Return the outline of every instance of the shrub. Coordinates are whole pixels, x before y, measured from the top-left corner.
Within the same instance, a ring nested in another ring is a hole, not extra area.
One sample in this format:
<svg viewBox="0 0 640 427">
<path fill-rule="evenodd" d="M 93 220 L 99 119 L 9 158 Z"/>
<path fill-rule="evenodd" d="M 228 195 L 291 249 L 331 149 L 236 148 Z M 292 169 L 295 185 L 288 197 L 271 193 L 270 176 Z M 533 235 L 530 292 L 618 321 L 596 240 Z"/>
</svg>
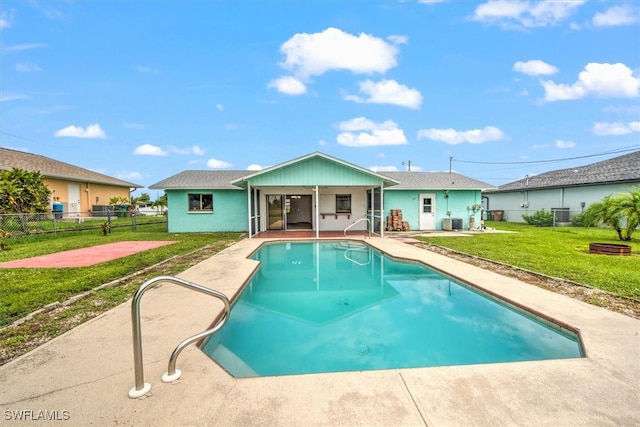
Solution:
<svg viewBox="0 0 640 427">
<path fill-rule="evenodd" d="M 529 225 L 540 227 L 552 226 L 554 221 L 554 214 L 551 212 L 547 212 L 544 208 L 531 215 L 524 214 L 522 217 Z"/>
<path fill-rule="evenodd" d="M 572 215 L 570 221 L 572 225 L 576 227 L 580 227 L 585 226 L 585 216 L 584 212 L 580 212 L 582 213 L 574 214 Z"/>
</svg>

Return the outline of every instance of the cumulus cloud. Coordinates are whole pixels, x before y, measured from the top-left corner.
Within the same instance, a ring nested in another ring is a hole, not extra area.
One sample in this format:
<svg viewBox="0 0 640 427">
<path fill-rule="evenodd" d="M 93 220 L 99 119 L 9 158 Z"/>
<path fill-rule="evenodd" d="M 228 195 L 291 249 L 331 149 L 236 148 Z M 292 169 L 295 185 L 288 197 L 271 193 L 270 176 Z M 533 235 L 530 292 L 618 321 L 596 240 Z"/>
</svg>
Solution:
<svg viewBox="0 0 640 427">
<path fill-rule="evenodd" d="M 247 165 L 247 170 L 252 171 L 260 171 L 264 168 L 261 165 L 257 164 L 252 164 L 248 166 Z"/>
<path fill-rule="evenodd" d="M 476 129 L 464 131 L 458 131 L 454 129 L 423 129 L 418 131 L 417 138 L 420 139 L 428 139 L 436 141 L 444 142 L 448 144 L 459 144 L 465 142 L 473 144 L 480 144 L 485 142 L 501 140 L 505 138 L 505 134 L 498 128 L 491 126 L 487 126 L 482 129 Z"/>
<path fill-rule="evenodd" d="M 362 33 L 356 36 L 335 28 L 328 28 L 322 32 L 310 34 L 306 33 L 298 33 L 282 44 L 280 50 L 285 56 L 285 60 L 280 64 L 295 76 L 303 79 L 310 76 L 321 75 L 330 70 L 346 70 L 357 74 L 382 73 L 397 65 L 396 57 L 398 50 L 394 44 L 390 44 L 379 38 L 368 34 Z"/>
<path fill-rule="evenodd" d="M 338 124 L 338 128 L 342 131 L 336 138 L 337 142 L 342 145 L 352 147 L 364 147 L 407 144 L 407 140 L 402 129 L 400 129 L 396 123 L 390 120 L 381 123 L 377 123 L 364 117 L 358 117 Z"/>
<path fill-rule="evenodd" d="M 374 82 L 369 79 L 359 83 L 359 91 L 364 97 L 356 95 L 347 95 L 343 99 L 361 103 L 391 104 L 416 109 L 420 108 L 422 101 L 422 95 L 418 90 L 409 88 L 407 86 L 400 84 L 394 80 L 382 80 L 378 82 Z"/>
<path fill-rule="evenodd" d="M 3 12 L 0 12 L 0 29 L 11 28 L 12 26 L 13 16 L 4 10 Z"/>
<path fill-rule="evenodd" d="M 625 97 L 629 98 L 638 97 L 640 86 L 640 78 L 634 76 L 632 70 L 624 64 L 620 63 L 613 64 L 605 63 L 590 63 L 585 66 L 583 71 L 579 73 L 577 81 L 571 85 L 558 84 L 550 80 L 541 82 L 545 91 L 545 100 L 550 102 L 554 101 L 578 99 L 589 95 L 593 95 L 599 97 Z"/>
<path fill-rule="evenodd" d="M 307 89 L 304 83 L 298 79 L 294 77 L 289 76 L 286 76 L 276 79 L 275 79 L 268 83 L 267 88 L 274 88 L 278 90 L 278 92 L 283 93 L 289 95 L 300 95 L 306 93 Z"/>
<path fill-rule="evenodd" d="M 576 12 L 581 5 L 585 3 L 585 0 L 560 1 L 512 1 L 491 0 L 478 6 L 475 10 L 471 19 L 477 21 L 489 24 L 501 25 L 504 28 L 530 28 L 552 26 L 564 21 Z"/>
<path fill-rule="evenodd" d="M 207 167 L 214 169 L 221 169 L 228 168 L 232 166 L 232 164 L 224 161 L 213 158 L 210 158 L 206 163 Z"/>
<path fill-rule="evenodd" d="M 143 145 L 136 147 L 133 152 L 134 155 L 138 155 L 159 156 L 166 156 L 167 152 L 160 147 L 149 144 L 143 144 Z"/>
<path fill-rule="evenodd" d="M 606 27 L 632 25 L 638 21 L 638 10 L 627 4 L 625 5 L 619 5 L 608 8 L 605 12 L 599 12 L 594 15 L 592 22 L 595 27 Z"/>
<path fill-rule="evenodd" d="M 558 148 L 564 149 L 567 148 L 574 148 L 576 145 L 576 143 L 572 141 L 555 140 L 555 146 Z"/>
<path fill-rule="evenodd" d="M 408 37 L 403 35 L 391 35 L 387 37 L 387 41 L 388 40 L 397 45 L 402 44 L 407 44 L 408 42 Z"/>
<path fill-rule="evenodd" d="M 521 61 L 516 62 L 513 67 L 514 71 L 529 75 L 549 75 L 554 74 L 558 72 L 557 68 L 540 60 L 530 60 L 525 62 Z"/>
<path fill-rule="evenodd" d="M 84 128 L 77 126 L 71 125 L 55 132 L 55 137 L 71 137 L 80 138 L 101 139 L 105 139 L 106 137 L 104 130 L 102 130 L 99 124 L 92 124 Z"/>
<path fill-rule="evenodd" d="M 596 122 L 592 129 L 593 133 L 599 136 L 624 135 L 629 134 L 635 132 L 640 132 L 640 121 L 633 121 L 628 123 L 616 122 L 611 123 L 605 122 Z"/>
<path fill-rule="evenodd" d="M 374 172 L 397 172 L 398 168 L 395 166 L 370 166 L 369 169 L 370 170 Z"/>
</svg>

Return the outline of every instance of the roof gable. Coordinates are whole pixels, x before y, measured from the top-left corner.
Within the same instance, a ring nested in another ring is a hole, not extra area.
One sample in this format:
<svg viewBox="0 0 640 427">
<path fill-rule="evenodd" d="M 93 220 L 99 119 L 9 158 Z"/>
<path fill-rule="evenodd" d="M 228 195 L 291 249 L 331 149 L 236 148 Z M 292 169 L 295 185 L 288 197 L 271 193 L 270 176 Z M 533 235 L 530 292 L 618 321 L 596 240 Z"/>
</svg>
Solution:
<svg viewBox="0 0 640 427">
<path fill-rule="evenodd" d="M 309 186 L 318 185 L 325 186 L 348 185 L 369 185 L 376 186 L 382 183 L 386 186 L 398 184 L 394 179 L 318 152 L 316 152 L 263 170 L 243 177 L 233 181 L 235 185 L 244 186 L 248 183 L 253 186 L 281 186 L 304 185 Z"/>
</svg>

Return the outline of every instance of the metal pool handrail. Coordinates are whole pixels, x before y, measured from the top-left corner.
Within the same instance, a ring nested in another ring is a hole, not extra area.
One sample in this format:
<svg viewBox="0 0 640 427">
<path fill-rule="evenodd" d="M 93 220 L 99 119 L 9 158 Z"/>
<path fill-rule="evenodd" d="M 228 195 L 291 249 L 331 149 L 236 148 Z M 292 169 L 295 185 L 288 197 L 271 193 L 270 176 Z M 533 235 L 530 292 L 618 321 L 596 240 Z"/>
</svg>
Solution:
<svg viewBox="0 0 640 427">
<path fill-rule="evenodd" d="M 177 380 L 181 375 L 181 371 L 174 368 L 177 358 L 183 349 L 190 344 L 202 338 L 212 335 L 222 328 L 228 319 L 230 312 L 230 304 L 228 298 L 222 293 L 183 279 L 170 276 L 159 276 L 149 280 L 140 286 L 133 297 L 131 309 L 133 336 L 134 363 L 135 379 L 135 387 L 129 391 L 129 398 L 139 398 L 149 392 L 151 388 L 150 384 L 144 382 L 143 361 L 141 329 L 140 310 L 140 302 L 144 292 L 152 286 L 161 282 L 168 282 L 218 298 L 224 303 L 224 311 L 223 316 L 218 319 L 214 326 L 207 330 L 185 339 L 175 348 L 170 357 L 168 367 L 168 371 L 162 377 L 163 382 L 171 382 Z"/>
<path fill-rule="evenodd" d="M 344 236 L 347 237 L 347 230 L 359 223 L 359 222 L 366 221 L 368 222 L 369 226 L 367 229 L 369 233 L 369 238 L 371 238 L 371 229 L 370 231 L 371 223 L 369 219 L 370 218 L 361 218 L 356 221 L 348 226 L 344 229 Z"/>
</svg>

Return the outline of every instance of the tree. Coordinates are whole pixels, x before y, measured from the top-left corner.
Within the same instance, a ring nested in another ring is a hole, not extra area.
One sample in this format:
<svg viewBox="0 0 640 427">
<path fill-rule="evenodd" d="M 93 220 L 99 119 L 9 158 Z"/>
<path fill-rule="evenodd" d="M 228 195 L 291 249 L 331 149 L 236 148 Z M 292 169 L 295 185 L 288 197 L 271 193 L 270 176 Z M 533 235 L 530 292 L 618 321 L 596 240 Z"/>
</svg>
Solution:
<svg viewBox="0 0 640 427">
<path fill-rule="evenodd" d="M 640 226 L 640 187 L 633 187 L 629 193 L 620 193 L 604 197 L 601 201 L 591 204 L 584 212 L 585 226 L 597 226 L 601 224 L 612 227 L 617 233 L 620 240 L 627 241 L 631 241 L 633 232 Z"/>
<path fill-rule="evenodd" d="M 10 170 L 0 171 L 0 213 L 29 213 L 44 212 L 48 210 L 50 197 L 50 190 L 44 183 L 44 178 L 40 172 L 14 168 Z"/>
</svg>

